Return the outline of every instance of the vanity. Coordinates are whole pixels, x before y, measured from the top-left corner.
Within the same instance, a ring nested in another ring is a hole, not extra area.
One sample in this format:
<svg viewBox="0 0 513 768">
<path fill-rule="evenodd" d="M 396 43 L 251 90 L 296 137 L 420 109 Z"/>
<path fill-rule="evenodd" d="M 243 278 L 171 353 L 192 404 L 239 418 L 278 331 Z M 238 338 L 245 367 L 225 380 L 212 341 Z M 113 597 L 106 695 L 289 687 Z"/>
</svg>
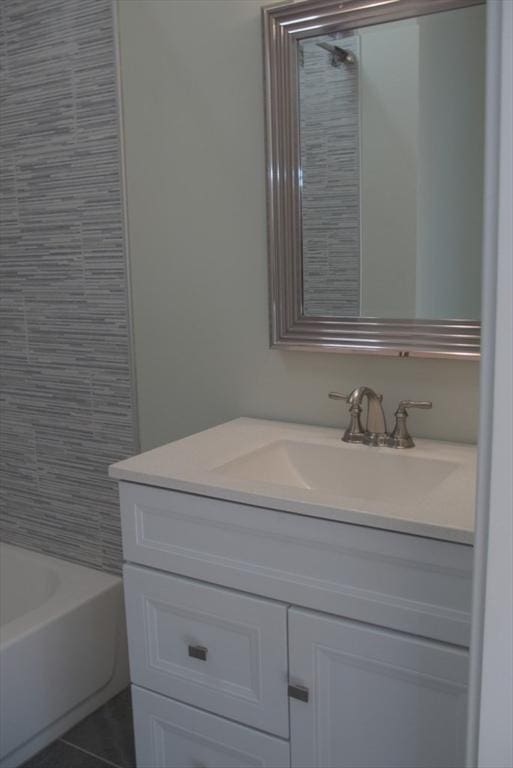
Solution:
<svg viewBox="0 0 513 768">
<path fill-rule="evenodd" d="M 417 439 L 413 451 L 342 442 L 342 430 L 241 418 L 113 465 L 109 473 L 119 481 L 124 557 L 124 577 L 137 759 L 139 768 L 239 768 L 246 766 L 309 768 L 460 767 L 464 760 L 473 547 L 475 447 Z"/>
<path fill-rule="evenodd" d="M 348 395 L 331 394 L 349 406 L 347 430 L 241 418 L 111 466 L 120 489 L 126 605 L 138 768 L 460 768 L 464 765 L 473 550 L 475 447 L 411 438 L 407 426 L 408 408 L 431 408 L 429 400 L 401 400 L 395 412 L 396 424 L 388 431 L 379 394 L 360 386 Z M 302 351 L 472 360 L 479 359 L 484 86 L 485 8 L 482 0 L 303 0 L 263 7 L 266 131 L 270 345 L 277 355 Z M 397 362 L 397 389 L 403 388 L 405 359 Z"/>
</svg>

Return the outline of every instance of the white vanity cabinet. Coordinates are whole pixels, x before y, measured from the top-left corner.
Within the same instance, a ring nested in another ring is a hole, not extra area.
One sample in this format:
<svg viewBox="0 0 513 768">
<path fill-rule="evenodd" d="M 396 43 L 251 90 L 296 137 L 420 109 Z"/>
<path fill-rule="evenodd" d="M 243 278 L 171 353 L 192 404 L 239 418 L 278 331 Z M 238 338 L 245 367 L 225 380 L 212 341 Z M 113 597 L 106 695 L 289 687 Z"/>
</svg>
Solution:
<svg viewBox="0 0 513 768">
<path fill-rule="evenodd" d="M 183 768 L 245 766 L 308 768 L 454 768 L 463 765 L 472 553 L 468 545 L 319 519 L 123 481 L 120 490 L 125 567 L 124 572 L 138 768 Z"/>
</svg>

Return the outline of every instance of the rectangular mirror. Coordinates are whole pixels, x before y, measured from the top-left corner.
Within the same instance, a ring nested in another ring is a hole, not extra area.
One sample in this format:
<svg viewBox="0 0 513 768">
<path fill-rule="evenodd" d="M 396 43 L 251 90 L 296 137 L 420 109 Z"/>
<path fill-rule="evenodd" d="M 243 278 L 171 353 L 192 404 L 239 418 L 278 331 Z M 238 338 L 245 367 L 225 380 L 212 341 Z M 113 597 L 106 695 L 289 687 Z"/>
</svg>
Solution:
<svg viewBox="0 0 513 768">
<path fill-rule="evenodd" d="M 481 0 L 351 0 L 341 3 L 307 0 L 264 8 L 267 125 L 268 197 L 272 346 L 399 355 L 475 358 L 479 356 L 483 179 L 485 48 L 485 7 Z"/>
</svg>

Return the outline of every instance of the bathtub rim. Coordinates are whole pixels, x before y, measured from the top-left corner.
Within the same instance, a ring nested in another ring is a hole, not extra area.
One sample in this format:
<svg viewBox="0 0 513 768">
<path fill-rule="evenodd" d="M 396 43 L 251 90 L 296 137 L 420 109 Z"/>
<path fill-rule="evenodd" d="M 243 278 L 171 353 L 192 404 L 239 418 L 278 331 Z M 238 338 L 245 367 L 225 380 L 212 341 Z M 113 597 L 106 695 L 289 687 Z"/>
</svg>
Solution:
<svg viewBox="0 0 513 768">
<path fill-rule="evenodd" d="M 43 553 L 3 542 L 0 542 L 0 560 L 4 549 L 15 554 L 21 553 L 22 557 L 55 570 L 60 580 L 54 593 L 40 605 L 0 626 L 0 652 L 19 640 L 77 610 L 85 604 L 93 600 L 100 594 L 111 589 L 118 588 L 122 581 L 122 577 Z"/>
</svg>

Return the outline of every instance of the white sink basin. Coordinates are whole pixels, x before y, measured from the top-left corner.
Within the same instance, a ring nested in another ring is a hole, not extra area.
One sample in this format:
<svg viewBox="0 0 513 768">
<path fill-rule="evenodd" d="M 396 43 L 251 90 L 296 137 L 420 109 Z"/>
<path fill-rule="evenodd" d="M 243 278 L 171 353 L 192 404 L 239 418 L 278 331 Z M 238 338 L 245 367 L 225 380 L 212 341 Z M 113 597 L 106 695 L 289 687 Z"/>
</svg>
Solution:
<svg viewBox="0 0 513 768">
<path fill-rule="evenodd" d="M 156 486 L 236 502 L 288 512 L 472 544 L 473 536 L 475 472 L 475 446 L 418 440 L 416 447 L 406 450 L 347 444 L 341 441 L 342 430 L 245 418 L 241 418 L 115 464 L 110 469 L 110 475 L 116 479 Z"/>
<path fill-rule="evenodd" d="M 377 450 L 358 446 L 346 451 L 343 445 L 334 446 L 285 440 L 279 440 L 243 455 L 214 469 L 226 477 L 253 482 L 261 482 L 319 491 L 340 496 L 401 504 L 418 502 L 460 466 L 455 462 L 433 458 L 417 457 L 408 449 L 407 453 L 391 449 Z"/>
</svg>

